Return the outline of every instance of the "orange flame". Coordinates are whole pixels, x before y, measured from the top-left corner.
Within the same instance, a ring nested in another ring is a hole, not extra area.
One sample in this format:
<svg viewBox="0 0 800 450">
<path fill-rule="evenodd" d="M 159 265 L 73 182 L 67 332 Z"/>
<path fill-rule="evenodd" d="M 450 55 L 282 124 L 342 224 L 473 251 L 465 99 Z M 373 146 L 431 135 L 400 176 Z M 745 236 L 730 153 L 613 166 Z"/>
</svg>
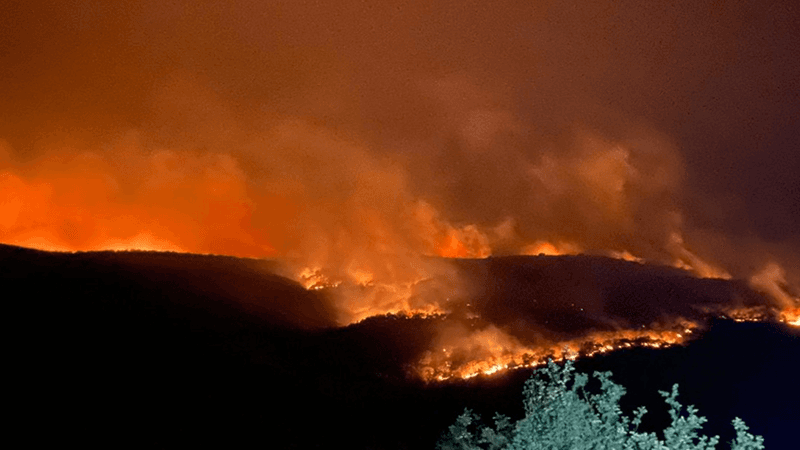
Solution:
<svg viewBox="0 0 800 450">
<path fill-rule="evenodd" d="M 800 307 L 795 308 L 790 308 L 785 310 L 780 313 L 781 320 L 788 324 L 793 326 L 800 327 Z"/>
<path fill-rule="evenodd" d="M 669 327 L 656 326 L 652 329 L 595 332 L 579 339 L 556 342 L 544 342 L 538 345 L 525 345 L 512 336 L 493 326 L 472 332 L 450 330 L 450 336 L 444 337 L 437 350 L 427 352 L 412 371 L 425 381 L 443 381 L 453 379 L 467 379 L 481 375 L 492 375 L 506 370 L 536 367 L 546 363 L 548 358 L 559 360 L 577 355 L 588 356 L 634 346 L 660 347 L 683 344 L 697 327 L 695 323 L 681 320 Z"/>
</svg>

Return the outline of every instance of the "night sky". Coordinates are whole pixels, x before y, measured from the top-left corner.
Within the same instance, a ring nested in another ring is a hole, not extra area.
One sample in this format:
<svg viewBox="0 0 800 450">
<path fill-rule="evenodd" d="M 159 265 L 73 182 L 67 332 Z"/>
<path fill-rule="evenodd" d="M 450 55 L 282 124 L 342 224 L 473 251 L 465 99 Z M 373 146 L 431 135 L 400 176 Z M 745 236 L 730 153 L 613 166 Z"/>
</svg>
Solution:
<svg viewBox="0 0 800 450">
<path fill-rule="evenodd" d="M 587 253 L 637 258 L 686 268 L 702 276 L 766 279 L 791 300 L 783 282 L 800 283 L 800 187 L 798 146 L 800 129 L 800 14 L 794 2 L 627 1 L 411 2 L 225 2 L 158 1 L 6 2 L 0 13 L 0 242 L 52 250 L 149 249 L 293 259 L 302 267 L 327 268 L 342 278 L 403 280 L 420 278 L 419 256 L 483 257 L 491 255 Z"/>
</svg>

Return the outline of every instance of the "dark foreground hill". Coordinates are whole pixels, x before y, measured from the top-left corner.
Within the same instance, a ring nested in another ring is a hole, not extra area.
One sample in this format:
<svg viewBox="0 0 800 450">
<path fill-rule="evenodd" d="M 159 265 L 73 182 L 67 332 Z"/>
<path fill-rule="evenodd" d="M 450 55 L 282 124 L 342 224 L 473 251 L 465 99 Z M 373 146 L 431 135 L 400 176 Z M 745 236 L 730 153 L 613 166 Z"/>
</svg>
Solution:
<svg viewBox="0 0 800 450">
<path fill-rule="evenodd" d="M 494 377 L 444 384 L 426 384 L 407 375 L 407 367 L 427 348 L 443 318 L 376 317 L 348 327 L 337 327 L 325 291 L 307 291 L 293 281 L 275 275 L 276 263 L 227 257 L 144 252 L 57 254 L 0 245 L 0 270 L 8 332 L 10 387 L 16 427 L 32 442 L 65 442 L 91 447 L 142 445 L 159 447 L 370 448 L 431 448 L 439 434 L 466 405 L 489 417 L 494 410 L 520 416 L 522 386 L 531 371 L 521 370 Z M 764 435 L 768 449 L 793 448 L 794 432 L 800 422 L 797 361 L 800 356 L 800 333 L 781 324 L 711 321 L 702 336 L 684 347 L 665 349 L 631 349 L 579 361 L 578 370 L 612 370 L 615 380 L 628 388 L 623 408 L 646 404 L 651 411 L 644 426 L 661 428 L 667 412 L 656 392 L 680 383 L 682 404 L 695 404 L 709 420 L 705 431 L 731 438 L 730 419 L 740 415 L 756 434 Z M 577 258 L 509 258 L 459 262 L 461 272 L 469 274 L 474 307 L 491 322 L 511 329 L 532 321 L 549 321 L 547 332 L 570 336 L 587 327 L 604 327 L 609 318 L 634 324 L 667 314 L 696 314 L 696 305 L 712 305 L 732 301 L 759 303 L 759 297 L 736 282 L 691 279 L 678 271 L 601 259 Z M 583 311 L 564 304 L 584 305 Z"/>
</svg>

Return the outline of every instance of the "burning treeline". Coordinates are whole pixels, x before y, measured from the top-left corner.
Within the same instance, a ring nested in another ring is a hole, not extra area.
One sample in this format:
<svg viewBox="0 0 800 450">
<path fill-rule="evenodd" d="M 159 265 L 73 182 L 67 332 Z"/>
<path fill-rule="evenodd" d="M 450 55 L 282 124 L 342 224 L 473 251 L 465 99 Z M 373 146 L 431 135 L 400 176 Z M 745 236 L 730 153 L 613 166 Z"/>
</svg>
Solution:
<svg viewBox="0 0 800 450">
<path fill-rule="evenodd" d="M 451 260 L 428 258 L 424 262 L 445 264 L 449 271 L 403 287 L 401 291 L 381 283 L 353 285 L 346 281 L 332 283 L 318 278 L 311 289 L 320 290 L 350 308 L 349 301 L 368 300 L 367 304 L 380 305 L 392 315 L 426 317 L 435 325 L 435 335 L 416 363 L 408 367 L 410 373 L 430 382 L 494 374 L 504 370 L 537 366 L 552 358 L 561 359 L 569 354 L 587 356 L 634 346 L 661 347 L 685 343 L 703 329 L 710 318 L 725 317 L 740 321 L 780 320 L 797 327 L 797 306 L 784 307 L 763 290 L 757 292 L 744 281 L 702 278 L 679 269 L 595 256 L 549 256 L 541 255 Z M 361 320 L 378 314 L 363 307 L 354 319 Z"/>
</svg>

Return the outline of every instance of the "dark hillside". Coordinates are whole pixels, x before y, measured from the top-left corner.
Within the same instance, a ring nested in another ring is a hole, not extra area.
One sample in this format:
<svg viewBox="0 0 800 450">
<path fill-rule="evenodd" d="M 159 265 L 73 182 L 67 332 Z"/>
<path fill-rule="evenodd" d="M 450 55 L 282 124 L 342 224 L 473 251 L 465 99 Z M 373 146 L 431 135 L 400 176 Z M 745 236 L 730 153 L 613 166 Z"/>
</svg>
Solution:
<svg viewBox="0 0 800 450">
<path fill-rule="evenodd" d="M 34 441 L 78 442 L 87 447 L 119 446 L 126 443 L 159 447 L 210 446 L 241 447 L 259 443 L 272 448 L 431 448 L 439 434 L 466 405 L 488 416 L 495 411 L 519 415 L 522 386 L 531 371 L 524 370 L 466 381 L 427 385 L 407 375 L 407 368 L 426 350 L 447 318 L 374 317 L 348 327 L 335 327 L 325 291 L 308 291 L 292 281 L 274 274 L 276 263 L 227 257 L 143 252 L 58 254 L 0 245 L 0 271 L 9 326 L 16 417 Z M 647 404 L 653 414 L 644 425 L 657 427 L 666 409 L 655 391 L 680 382 L 683 405 L 693 403 L 709 418 L 712 433 L 726 433 L 735 414 L 745 419 L 755 434 L 764 434 L 769 449 L 792 448 L 780 445 L 800 421 L 794 362 L 800 357 L 800 335 L 780 324 L 712 321 L 703 335 L 685 347 L 666 349 L 631 349 L 579 361 L 579 370 L 613 370 L 615 380 L 629 388 L 623 407 Z M 578 334 L 584 325 L 569 326 L 563 303 L 579 303 L 602 321 L 584 312 L 590 327 L 607 326 L 609 319 L 634 322 L 640 316 L 648 320 L 663 314 L 698 313 L 684 304 L 719 304 L 731 299 L 756 302 L 741 285 L 730 282 L 694 279 L 679 271 L 597 258 L 508 258 L 457 262 L 475 284 L 473 302 L 486 320 L 500 325 L 512 323 L 515 313 L 531 324 L 545 316 L 558 317 L 551 333 Z M 581 295 L 594 292 L 598 297 L 589 302 Z M 537 307 L 523 301 L 527 297 L 539 299 Z"/>
</svg>

